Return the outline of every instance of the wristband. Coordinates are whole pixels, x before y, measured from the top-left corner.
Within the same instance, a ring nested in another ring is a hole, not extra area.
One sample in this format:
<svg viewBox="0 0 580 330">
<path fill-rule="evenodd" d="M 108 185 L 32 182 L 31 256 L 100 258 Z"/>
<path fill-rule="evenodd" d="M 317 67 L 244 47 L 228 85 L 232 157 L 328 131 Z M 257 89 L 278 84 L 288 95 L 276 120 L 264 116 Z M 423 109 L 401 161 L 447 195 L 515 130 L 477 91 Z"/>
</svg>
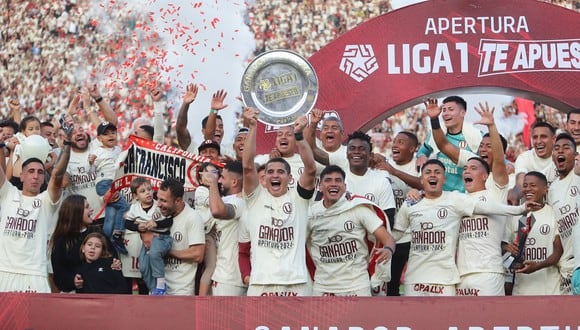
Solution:
<svg viewBox="0 0 580 330">
<path fill-rule="evenodd" d="M 64 140 L 63 142 L 63 146 L 71 146 L 72 144 L 72 142 L 70 141 Z"/>
<path fill-rule="evenodd" d="M 100 103 L 103 99 L 102 95 L 101 97 L 100 95 L 99 97 L 94 99 L 96 103 Z"/>
<path fill-rule="evenodd" d="M 0 142 L 0 148 L 2 148 L 6 147 L 6 145 L 3 141 L 1 144 Z"/>
<path fill-rule="evenodd" d="M 210 109 L 210 114 L 213 113 L 213 114 L 217 114 L 218 112 L 218 110 L 214 109 Z"/>
<path fill-rule="evenodd" d="M 394 255 L 394 251 L 391 247 L 387 246 L 384 246 L 383 249 L 390 251 L 392 255 Z"/>
<path fill-rule="evenodd" d="M 300 133 L 295 133 L 294 136 L 296 141 L 299 141 L 304 140 L 304 137 L 302 132 L 298 132 Z"/>
<path fill-rule="evenodd" d="M 431 118 L 431 125 L 432 129 L 439 129 L 441 128 L 439 120 L 439 118 Z"/>
</svg>

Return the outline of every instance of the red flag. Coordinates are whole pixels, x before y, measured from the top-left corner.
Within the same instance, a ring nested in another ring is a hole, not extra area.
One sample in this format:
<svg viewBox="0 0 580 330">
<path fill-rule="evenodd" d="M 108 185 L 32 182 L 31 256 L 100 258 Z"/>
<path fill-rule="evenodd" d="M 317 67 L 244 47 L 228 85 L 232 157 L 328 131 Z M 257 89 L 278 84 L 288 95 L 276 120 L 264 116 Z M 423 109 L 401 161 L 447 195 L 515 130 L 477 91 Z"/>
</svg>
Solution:
<svg viewBox="0 0 580 330">
<path fill-rule="evenodd" d="M 534 107 L 534 102 L 526 99 L 520 98 L 515 98 L 515 102 L 518 108 L 518 112 L 527 114 L 527 119 L 523 129 L 523 140 L 528 149 L 530 148 L 530 127 L 536 121 Z"/>
</svg>

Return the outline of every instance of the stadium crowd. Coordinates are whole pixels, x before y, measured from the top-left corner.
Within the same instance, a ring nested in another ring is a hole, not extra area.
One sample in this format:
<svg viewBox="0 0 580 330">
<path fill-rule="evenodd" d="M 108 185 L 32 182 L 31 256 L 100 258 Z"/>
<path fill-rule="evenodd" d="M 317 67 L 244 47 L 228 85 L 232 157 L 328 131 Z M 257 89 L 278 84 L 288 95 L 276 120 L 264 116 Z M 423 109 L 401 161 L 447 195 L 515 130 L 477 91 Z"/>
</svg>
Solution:
<svg viewBox="0 0 580 330">
<path fill-rule="evenodd" d="M 135 31 L 146 23 L 146 17 L 130 10 L 109 13 L 114 33 L 103 35 L 89 1 L 9 1 L 2 9 L 0 92 L 3 98 L 0 164 L 0 224 L 4 226 L 0 242 L 0 291 L 106 293 L 130 293 L 135 287 L 140 293 L 156 295 L 312 295 L 343 296 L 399 295 L 402 283 L 404 295 L 475 295 L 578 294 L 580 280 L 576 230 L 580 167 L 576 151 L 580 136 L 580 113 L 565 115 L 542 104 L 535 104 L 531 138 L 532 148 L 528 150 L 517 133 L 502 140 L 488 105 L 475 108 L 489 133 L 485 135 L 464 120 L 467 105 L 459 95 L 426 102 L 395 115 L 368 132 L 344 132 L 339 118 L 326 116 L 316 109 L 290 126 L 279 128 L 270 154 L 256 155 L 257 110 L 245 107 L 234 141 L 223 141 L 223 122 L 218 113 L 226 107 L 227 92 L 216 91 L 202 122 L 203 143 L 195 144 L 187 127 L 188 113 L 197 96 L 198 86 L 190 83 L 181 93 L 180 109 L 166 109 L 164 99 L 171 86 L 160 84 L 157 63 L 133 48 Z M 292 48 L 307 57 L 344 32 L 373 17 L 392 10 L 389 1 L 263 1 L 250 8 L 251 26 L 257 38 L 257 53 L 276 48 Z M 207 157 L 194 174 L 199 186 L 193 194 L 185 192 L 182 181 L 165 177 L 157 189 L 145 178 L 132 178 L 128 196 L 112 189 L 122 143 L 131 134 Z M 516 103 L 504 107 L 504 116 L 518 115 Z M 307 269 L 305 245 L 315 266 Z M 319 134 L 307 122 L 322 124 Z M 557 1 L 562 5 L 577 7 L 577 2 Z M 162 42 L 153 34 L 148 43 Z M 439 225 L 436 218 L 449 220 Z"/>
</svg>

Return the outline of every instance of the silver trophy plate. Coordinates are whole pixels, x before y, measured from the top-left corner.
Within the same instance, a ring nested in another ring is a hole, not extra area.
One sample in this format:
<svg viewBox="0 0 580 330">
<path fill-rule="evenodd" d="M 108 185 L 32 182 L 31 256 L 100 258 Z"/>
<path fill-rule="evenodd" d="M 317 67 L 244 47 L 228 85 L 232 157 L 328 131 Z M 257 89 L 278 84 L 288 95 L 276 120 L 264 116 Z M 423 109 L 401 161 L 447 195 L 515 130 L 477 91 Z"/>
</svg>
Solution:
<svg viewBox="0 0 580 330">
<path fill-rule="evenodd" d="M 257 56 L 247 67 L 242 77 L 241 93 L 244 104 L 249 107 L 253 107 L 259 110 L 258 120 L 266 124 L 276 126 L 292 125 L 297 118 L 309 112 L 313 107 L 316 101 L 318 93 L 318 81 L 315 71 L 308 61 L 299 55 L 288 50 L 273 50 Z"/>
</svg>

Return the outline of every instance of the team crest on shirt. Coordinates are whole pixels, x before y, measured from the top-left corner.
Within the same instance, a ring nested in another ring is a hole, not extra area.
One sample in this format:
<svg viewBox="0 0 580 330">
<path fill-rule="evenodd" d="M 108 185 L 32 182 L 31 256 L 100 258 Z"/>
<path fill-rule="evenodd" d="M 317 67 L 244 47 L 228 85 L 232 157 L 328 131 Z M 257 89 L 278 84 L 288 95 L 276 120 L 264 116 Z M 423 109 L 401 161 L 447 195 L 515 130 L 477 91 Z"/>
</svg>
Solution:
<svg viewBox="0 0 580 330">
<path fill-rule="evenodd" d="M 577 186 L 573 186 L 572 188 L 571 186 L 570 192 L 570 196 L 573 197 L 577 196 L 578 194 L 578 188 Z"/>
<path fill-rule="evenodd" d="M 371 201 L 372 202 L 376 201 L 375 200 L 375 198 L 374 194 L 370 193 L 366 193 L 368 194 L 365 194 L 365 198 Z"/>
<path fill-rule="evenodd" d="M 34 200 L 32 204 L 34 208 L 40 208 L 41 204 L 41 200 L 39 199 L 34 199 Z"/>
<path fill-rule="evenodd" d="M 462 140 L 464 141 L 459 141 L 458 146 L 461 149 L 465 149 L 467 145 L 466 141 Z"/>
<path fill-rule="evenodd" d="M 179 242 L 181 242 L 183 239 L 183 235 L 182 233 L 178 231 L 173 234 L 173 237 L 174 241 Z"/>
<path fill-rule="evenodd" d="M 287 202 L 283 204 L 282 209 L 285 214 L 291 214 L 292 212 L 292 203 L 288 202 Z"/>
<path fill-rule="evenodd" d="M 439 219 L 444 219 L 446 218 L 448 214 L 448 210 L 446 208 L 442 208 L 438 210 L 437 215 Z"/>
<path fill-rule="evenodd" d="M 342 236 L 340 235 L 336 235 L 328 238 L 328 242 L 329 244 L 332 243 L 337 243 L 341 241 L 342 241 Z"/>
<path fill-rule="evenodd" d="M 299 175 L 303 175 L 302 174 L 304 170 L 304 167 L 299 167 L 297 172 L 298 172 Z"/>
<path fill-rule="evenodd" d="M 351 221 L 349 220 L 344 223 L 344 230 L 348 232 L 354 231 L 353 230 L 355 227 L 354 223 Z"/>
<path fill-rule="evenodd" d="M 550 233 L 550 226 L 547 224 L 542 225 L 539 229 L 539 231 L 542 235 L 546 235 Z"/>
</svg>

